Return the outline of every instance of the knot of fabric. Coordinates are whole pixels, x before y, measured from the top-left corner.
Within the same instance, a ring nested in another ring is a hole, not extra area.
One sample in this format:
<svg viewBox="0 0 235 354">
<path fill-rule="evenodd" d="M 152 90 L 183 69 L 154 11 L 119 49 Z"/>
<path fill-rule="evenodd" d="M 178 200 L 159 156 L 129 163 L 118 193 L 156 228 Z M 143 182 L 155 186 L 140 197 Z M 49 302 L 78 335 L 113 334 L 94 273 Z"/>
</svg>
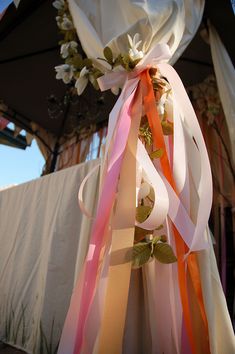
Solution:
<svg viewBox="0 0 235 354">
<path fill-rule="evenodd" d="M 152 48 L 141 60 L 136 66 L 134 70 L 128 73 L 126 70 L 113 71 L 106 73 L 101 77 L 97 80 L 101 91 L 105 91 L 114 87 L 123 87 L 126 81 L 133 79 L 138 79 L 141 73 L 148 68 L 153 67 L 161 63 L 168 62 L 171 57 L 170 49 L 168 45 L 164 43 L 159 43 Z"/>
</svg>

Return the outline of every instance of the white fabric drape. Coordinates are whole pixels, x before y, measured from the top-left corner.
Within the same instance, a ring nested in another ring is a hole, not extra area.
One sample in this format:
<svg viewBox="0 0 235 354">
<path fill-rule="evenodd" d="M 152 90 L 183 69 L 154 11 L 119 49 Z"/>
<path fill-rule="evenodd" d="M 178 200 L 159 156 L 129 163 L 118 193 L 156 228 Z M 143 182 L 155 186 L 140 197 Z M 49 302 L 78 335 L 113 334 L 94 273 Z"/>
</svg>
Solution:
<svg viewBox="0 0 235 354">
<path fill-rule="evenodd" d="M 147 1 L 141 0 L 120 0 L 116 1 L 104 0 L 68 0 L 71 12 L 77 32 L 83 48 L 87 56 L 95 60 L 100 67 L 104 69 L 104 62 L 95 59 L 103 57 L 103 48 L 108 45 L 113 51 L 116 54 L 128 52 L 128 46 L 127 33 L 133 37 L 135 33 L 139 33 L 140 37 L 143 41 L 143 50 L 146 54 L 152 47 L 158 43 L 165 43 L 169 45 L 172 54 L 171 63 L 174 63 L 182 53 L 193 37 L 200 23 L 204 7 L 204 0 L 167 0 L 161 1 L 151 0 Z"/>
<path fill-rule="evenodd" d="M 235 339 L 230 317 L 228 313 L 226 301 L 223 291 L 218 271 L 212 243 L 211 242 L 210 249 L 200 252 L 198 256 L 200 270 L 205 307 L 208 320 L 208 324 L 210 340 L 210 344 L 211 354 L 231 354 L 235 352 Z M 209 234 L 209 229 L 207 231 Z"/>
<path fill-rule="evenodd" d="M 228 127 L 231 143 L 232 152 L 233 158 L 233 162 L 235 162 L 235 71 L 231 60 L 218 34 L 213 26 L 209 23 L 210 44 L 213 63 L 219 92 L 222 104 Z"/>
<path fill-rule="evenodd" d="M 37 354 L 41 353 L 56 354 L 56 347 L 58 343 L 75 281 L 83 263 L 89 241 L 90 223 L 88 219 L 83 216 L 78 206 L 77 195 L 79 186 L 86 175 L 99 161 L 94 160 L 41 178 L 0 192 L 0 323 L 0 339 L 24 349 L 29 353 Z M 95 180 L 90 180 L 89 187 L 85 191 L 85 200 L 90 211 L 93 212 L 97 195 L 98 177 L 96 173 Z"/>
<path fill-rule="evenodd" d="M 101 70 L 105 71 L 105 63 L 96 59 L 103 56 L 103 48 L 108 45 L 115 55 L 128 52 L 127 33 L 133 37 L 135 33 L 139 33 L 143 42 L 140 48 L 145 54 L 158 43 L 166 43 L 170 48 L 172 56 L 170 60 L 171 65 L 175 62 L 193 37 L 201 21 L 204 4 L 204 1 L 176 0 L 157 1 L 125 0 L 116 1 L 104 0 L 68 0 L 75 27 L 83 48 L 87 55 L 94 60 Z M 181 338 L 178 333 L 181 329 L 181 309 L 173 304 L 179 298 L 178 289 L 176 285 L 177 274 L 174 265 L 165 268 L 157 263 L 152 262 L 143 268 L 143 284 L 138 285 L 138 281 L 134 279 L 137 273 L 133 272 L 130 290 L 123 349 L 123 353 L 135 353 L 141 354 L 143 350 L 142 343 L 148 336 L 147 345 L 151 344 L 148 353 L 186 353 L 187 349 L 183 348 L 181 352 L 180 344 L 172 340 L 173 336 Z M 209 250 L 198 252 L 198 258 L 205 308 L 208 320 L 210 348 L 212 354 L 230 354 L 235 351 L 235 345 L 231 323 L 228 313 L 224 296 L 219 279 L 218 272 L 211 243 Z M 198 149 L 195 144 L 188 122 L 190 115 L 180 118 L 184 131 L 188 165 L 189 177 L 189 183 L 186 189 L 190 187 L 190 215 L 193 221 L 197 223 L 197 217 L 199 197 L 198 193 L 200 181 L 200 161 L 198 157 Z M 150 328 L 140 329 L 137 323 L 130 318 L 138 317 L 142 318 L 149 317 L 146 323 L 150 324 Z M 184 172 L 183 158 L 178 158 L 178 164 L 174 163 L 174 172 Z M 141 308 L 141 302 L 135 297 L 140 287 L 145 295 L 144 303 L 145 309 Z M 174 317 L 170 311 L 170 307 L 161 306 L 162 298 L 174 310 Z M 205 229 L 205 237 L 209 238 L 208 229 Z M 137 311 L 130 311 L 130 307 L 135 307 Z M 177 321 L 175 325 L 172 321 L 173 316 Z M 166 323 L 171 324 L 167 328 Z M 201 343 L 197 343 L 199 348 Z"/>
<path fill-rule="evenodd" d="M 18 7 L 21 0 L 14 0 L 14 3 L 16 7 Z"/>
<path fill-rule="evenodd" d="M 80 184 L 84 177 L 99 161 L 88 162 L 0 192 L 0 290 L 0 338 L 25 350 L 29 353 L 54 353 L 58 342 L 74 284 L 81 269 L 89 241 L 90 224 L 87 218 L 82 216 L 77 203 L 77 192 Z M 230 321 L 226 311 L 222 311 L 226 306 L 212 249 L 204 252 L 199 256 L 203 286 L 205 294 L 207 312 L 210 320 L 210 327 L 213 349 L 212 353 L 221 354 L 229 354 L 233 352 L 233 336 Z M 136 286 L 132 286 L 131 303 L 136 309 L 136 317 L 140 310 L 151 313 L 151 309 L 146 309 L 143 300 L 143 289 L 136 279 L 137 273 L 133 272 L 133 280 L 140 287 L 137 294 Z M 87 208 L 94 214 L 95 201 L 97 196 L 98 179 L 96 175 L 89 182 L 85 192 L 85 200 Z M 131 332 L 135 322 L 132 310 L 130 312 L 127 335 Z M 158 277 L 153 270 L 153 276 L 152 287 Z M 136 322 L 137 326 L 142 326 L 141 322 Z"/>
</svg>

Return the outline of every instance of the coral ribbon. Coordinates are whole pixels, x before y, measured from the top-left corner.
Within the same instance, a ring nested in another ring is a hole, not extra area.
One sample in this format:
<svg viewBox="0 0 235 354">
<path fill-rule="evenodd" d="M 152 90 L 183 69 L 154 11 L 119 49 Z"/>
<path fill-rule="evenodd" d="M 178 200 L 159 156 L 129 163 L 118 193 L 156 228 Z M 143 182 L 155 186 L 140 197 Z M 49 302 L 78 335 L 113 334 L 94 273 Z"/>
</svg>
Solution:
<svg viewBox="0 0 235 354">
<path fill-rule="evenodd" d="M 177 193 L 175 182 L 171 170 L 168 158 L 161 124 L 156 107 L 154 94 L 150 76 L 147 70 L 141 73 L 141 83 L 143 91 L 145 114 L 147 115 L 149 124 L 152 131 L 155 147 L 162 149 L 163 153 L 162 157 L 160 159 L 163 172 L 168 181 L 176 193 Z M 192 352 L 195 354 L 197 353 L 197 346 L 194 337 L 189 302 L 189 296 L 187 287 L 186 270 L 187 272 L 185 254 L 187 248 L 182 238 L 174 224 L 173 229 L 175 237 L 178 262 L 178 271 L 179 283 L 183 313 L 187 331 L 191 346 Z M 195 256 L 191 256 L 188 265 L 190 269 L 190 274 L 193 281 L 194 287 L 205 327 L 205 334 L 206 342 L 208 339 L 208 328 L 202 294 L 199 271 Z M 207 347 L 208 349 L 207 353 L 210 352 L 208 343 Z"/>
</svg>

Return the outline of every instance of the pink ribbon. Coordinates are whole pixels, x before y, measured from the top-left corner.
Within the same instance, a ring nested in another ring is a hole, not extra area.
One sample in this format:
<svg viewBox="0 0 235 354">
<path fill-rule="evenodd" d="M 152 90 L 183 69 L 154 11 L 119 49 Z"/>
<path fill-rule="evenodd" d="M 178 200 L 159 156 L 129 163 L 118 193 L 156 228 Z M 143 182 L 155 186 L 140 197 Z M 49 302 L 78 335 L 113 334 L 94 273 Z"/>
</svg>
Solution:
<svg viewBox="0 0 235 354">
<path fill-rule="evenodd" d="M 123 107 L 117 132 L 110 161 L 108 165 L 107 172 L 99 202 L 97 215 L 93 227 L 91 242 L 90 244 L 94 246 L 93 256 L 89 262 L 87 262 L 86 267 L 80 308 L 79 321 L 77 332 L 78 336 L 76 341 L 74 354 L 80 352 L 83 338 L 83 330 L 86 319 L 93 296 L 96 284 L 96 280 L 101 250 L 103 246 L 103 240 L 106 227 L 107 227 L 115 197 L 116 190 L 119 174 L 129 132 L 131 123 L 131 108 L 133 103 L 134 95 L 136 90 L 131 94 L 128 98 Z"/>
<path fill-rule="evenodd" d="M 118 123 L 116 135 L 109 161 L 105 178 L 98 206 L 97 216 L 96 216 L 92 231 L 92 235 L 89 249 L 93 251 L 88 253 L 85 265 L 83 283 L 83 287 L 81 293 L 80 308 L 76 333 L 73 353 L 76 354 L 81 352 L 83 342 L 84 328 L 91 303 L 93 298 L 96 285 L 100 256 L 102 248 L 104 245 L 105 232 L 107 228 L 115 196 L 119 174 L 130 128 L 131 122 L 131 111 L 136 90 L 135 88 L 125 102 L 121 111 L 120 118 Z M 68 354 L 66 345 L 62 341 L 60 345 L 58 353 Z M 71 311 L 76 310 L 71 302 L 71 304 L 68 315 L 68 322 L 69 320 Z M 70 326 L 66 319 L 65 327 Z M 65 328 L 64 331 L 67 332 Z"/>
<path fill-rule="evenodd" d="M 114 86 L 123 86 L 122 92 L 110 115 L 105 157 L 106 169 L 103 182 L 102 190 L 98 205 L 97 213 L 92 230 L 92 235 L 83 273 L 83 277 L 76 287 L 74 294 L 79 294 L 80 300 L 73 296 L 64 328 L 58 354 L 78 354 L 82 351 L 87 318 L 89 313 L 94 296 L 97 283 L 99 279 L 101 255 L 103 247 L 106 247 L 109 222 L 116 192 L 118 180 L 127 142 L 131 124 L 131 113 L 135 99 L 135 95 L 138 85 L 140 73 L 147 68 L 157 64 L 162 72 L 168 79 L 170 83 L 177 101 L 181 103 L 185 119 L 189 120 L 189 126 L 192 126 L 194 137 L 196 141 L 201 159 L 201 176 L 200 187 L 198 191 L 200 199 L 198 215 L 198 224 L 194 225 L 191 221 L 181 201 L 172 191 L 168 184 L 163 180 L 167 189 L 170 202 L 174 201 L 175 211 L 171 206 L 169 210 L 172 218 L 178 229 L 182 228 L 182 235 L 191 250 L 199 250 L 206 247 L 205 242 L 202 237 L 207 224 L 211 201 L 211 183 L 210 168 L 206 151 L 195 116 L 190 103 L 186 96 L 182 83 L 173 68 L 166 64 L 159 64 L 160 62 L 165 61 L 170 58 L 170 54 L 169 47 L 165 44 L 157 44 L 143 59 L 136 67 L 134 71 L 130 73 L 122 71 L 117 73 L 111 72 L 98 79 L 101 90 L 105 90 Z M 78 320 L 73 322 L 73 334 L 70 338 L 70 343 L 66 343 L 68 334 L 71 329 L 70 320 L 74 317 L 73 313 L 77 311 L 79 305 L 79 311 Z M 178 174 L 181 179 L 181 185 L 184 187 L 187 174 Z"/>
<path fill-rule="evenodd" d="M 139 74 L 149 65 L 153 65 L 158 62 L 169 59 L 170 55 L 169 47 L 164 44 L 159 44 L 151 50 L 149 54 L 138 64 L 134 73 L 122 75 L 122 73 L 110 73 L 99 79 L 99 84 L 102 90 L 107 89 L 117 84 L 124 83 L 122 94 L 110 115 L 109 129 L 107 145 L 106 150 L 110 152 L 106 155 L 108 160 L 106 174 L 104 180 L 101 194 L 98 205 L 97 213 L 92 230 L 92 235 L 89 248 L 93 252 L 88 252 L 83 274 L 83 286 L 81 290 L 81 298 L 79 304 L 79 313 L 77 326 L 75 335 L 69 337 L 74 343 L 68 343 L 67 335 L 71 327 L 69 323 L 73 313 L 76 309 L 74 305 L 78 305 L 74 296 L 71 302 L 63 331 L 58 353 L 61 354 L 76 354 L 80 353 L 83 345 L 84 331 L 89 310 L 94 296 L 99 268 L 100 255 L 105 242 L 105 233 L 107 229 L 116 191 L 118 179 L 130 129 L 131 123 L 131 112 L 139 80 Z M 82 285 L 78 283 L 74 292 L 79 293 L 78 289 Z M 74 348 L 72 353 L 71 351 L 72 346 Z M 111 115 L 114 110 L 115 114 Z"/>
<path fill-rule="evenodd" d="M 98 82 L 101 92 L 107 90 L 115 86 L 123 87 L 126 81 L 129 80 L 139 77 L 140 73 L 147 69 L 149 67 L 155 66 L 160 63 L 167 62 L 171 57 L 171 53 L 168 45 L 164 43 L 160 43 L 151 49 L 136 66 L 134 70 L 128 73 L 127 71 L 122 68 L 117 72 L 110 72 L 99 78 L 98 77 Z"/>
</svg>

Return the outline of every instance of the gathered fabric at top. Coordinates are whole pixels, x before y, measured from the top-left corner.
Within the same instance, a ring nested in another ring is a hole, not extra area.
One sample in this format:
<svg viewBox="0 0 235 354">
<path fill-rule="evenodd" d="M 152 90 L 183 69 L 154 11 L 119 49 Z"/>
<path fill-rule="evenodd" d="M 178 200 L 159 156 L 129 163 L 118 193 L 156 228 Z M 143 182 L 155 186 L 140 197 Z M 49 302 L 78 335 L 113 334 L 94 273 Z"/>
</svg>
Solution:
<svg viewBox="0 0 235 354">
<path fill-rule="evenodd" d="M 68 0 L 70 9 L 79 39 L 84 50 L 87 56 L 94 60 L 101 70 L 106 68 L 105 64 L 96 59 L 103 56 L 103 47 L 108 46 L 112 49 L 113 53 L 117 55 L 128 51 L 127 33 L 132 37 L 138 32 L 143 40 L 143 51 L 146 55 L 157 43 L 164 43 L 169 46 L 172 56 L 169 60 L 172 65 L 178 59 L 195 34 L 201 21 L 204 7 L 204 0 L 172 0 L 156 1 L 152 0 L 146 1 L 137 1 L 125 0 L 113 1 L 105 0 L 101 1 L 91 0 Z"/>
</svg>

